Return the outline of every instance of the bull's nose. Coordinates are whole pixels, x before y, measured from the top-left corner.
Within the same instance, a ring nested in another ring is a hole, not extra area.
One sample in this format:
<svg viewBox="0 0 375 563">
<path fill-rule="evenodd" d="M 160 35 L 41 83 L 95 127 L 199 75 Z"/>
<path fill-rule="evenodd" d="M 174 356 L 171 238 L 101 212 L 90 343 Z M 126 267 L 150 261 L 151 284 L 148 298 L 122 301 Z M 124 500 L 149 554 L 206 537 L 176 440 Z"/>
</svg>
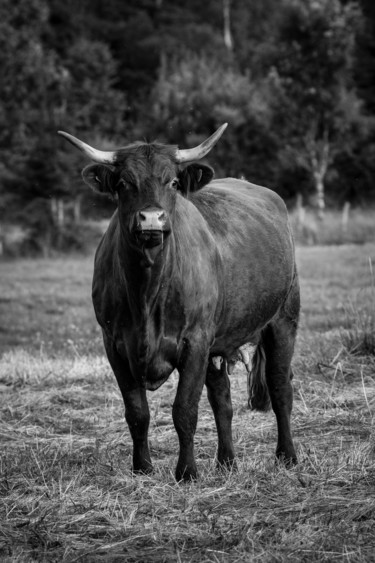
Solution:
<svg viewBox="0 0 375 563">
<path fill-rule="evenodd" d="M 166 224 L 167 220 L 166 213 L 162 210 L 143 210 L 138 212 L 137 223 L 138 228 L 142 230 L 163 230 Z"/>
</svg>

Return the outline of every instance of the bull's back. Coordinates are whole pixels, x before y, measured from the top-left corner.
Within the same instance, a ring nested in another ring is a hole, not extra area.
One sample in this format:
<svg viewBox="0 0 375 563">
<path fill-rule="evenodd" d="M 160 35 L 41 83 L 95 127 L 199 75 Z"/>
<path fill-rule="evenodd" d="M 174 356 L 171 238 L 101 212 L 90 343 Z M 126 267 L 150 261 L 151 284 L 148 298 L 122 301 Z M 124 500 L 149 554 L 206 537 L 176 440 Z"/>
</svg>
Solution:
<svg viewBox="0 0 375 563">
<path fill-rule="evenodd" d="M 294 247 L 285 204 L 275 192 L 240 180 L 230 179 L 214 180 L 194 196 L 194 203 L 203 215 L 216 241 L 222 261 L 222 280 L 223 308 L 217 332 L 216 344 L 219 348 L 226 342 L 225 347 L 230 347 L 229 335 L 233 335 L 233 347 L 249 340 L 249 336 L 256 336 L 257 332 L 278 312 L 289 290 L 295 272 Z"/>
</svg>

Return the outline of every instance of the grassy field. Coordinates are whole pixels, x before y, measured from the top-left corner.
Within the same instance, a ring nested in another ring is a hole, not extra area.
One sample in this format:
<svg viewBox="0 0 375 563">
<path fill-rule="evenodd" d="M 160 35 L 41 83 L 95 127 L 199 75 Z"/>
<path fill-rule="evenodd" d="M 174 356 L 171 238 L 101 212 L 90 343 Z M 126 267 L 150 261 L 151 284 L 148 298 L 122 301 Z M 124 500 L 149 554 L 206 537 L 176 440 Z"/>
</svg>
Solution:
<svg viewBox="0 0 375 563">
<path fill-rule="evenodd" d="M 253 413 L 246 408 L 246 377 L 243 367 L 238 364 L 232 377 L 235 446 L 238 457 L 238 471 L 229 475 L 215 469 L 216 431 L 207 399 L 202 396 L 196 441 L 199 481 L 184 486 L 176 483 L 173 476 L 177 452 L 177 440 L 170 413 L 178 378 L 174 374 L 162 388 L 149 395 L 152 419 L 149 439 L 156 472 L 150 477 L 134 477 L 131 472 L 131 444 L 119 391 L 105 359 L 90 299 L 92 258 L 2 262 L 0 266 L 0 442 L 0 561 L 5 562 L 43 561 L 96 562 L 228 562 L 375 561 L 375 289 L 371 268 L 375 261 L 375 245 L 298 248 L 303 307 L 295 361 L 293 430 L 300 464 L 290 471 L 274 465 L 273 455 L 276 443 L 276 427 L 273 413 Z"/>
</svg>

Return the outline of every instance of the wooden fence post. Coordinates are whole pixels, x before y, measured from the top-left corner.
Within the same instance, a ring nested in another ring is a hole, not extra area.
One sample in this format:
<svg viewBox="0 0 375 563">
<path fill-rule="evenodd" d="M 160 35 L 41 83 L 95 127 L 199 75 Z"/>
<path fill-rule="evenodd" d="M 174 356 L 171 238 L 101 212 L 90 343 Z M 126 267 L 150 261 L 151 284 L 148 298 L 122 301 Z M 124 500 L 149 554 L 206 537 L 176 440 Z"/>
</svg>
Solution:
<svg viewBox="0 0 375 563">
<path fill-rule="evenodd" d="M 342 232 L 343 234 L 347 233 L 348 227 L 349 218 L 350 206 L 351 205 L 350 202 L 346 201 L 343 208 L 342 215 L 342 219 L 341 223 L 342 227 Z"/>
</svg>

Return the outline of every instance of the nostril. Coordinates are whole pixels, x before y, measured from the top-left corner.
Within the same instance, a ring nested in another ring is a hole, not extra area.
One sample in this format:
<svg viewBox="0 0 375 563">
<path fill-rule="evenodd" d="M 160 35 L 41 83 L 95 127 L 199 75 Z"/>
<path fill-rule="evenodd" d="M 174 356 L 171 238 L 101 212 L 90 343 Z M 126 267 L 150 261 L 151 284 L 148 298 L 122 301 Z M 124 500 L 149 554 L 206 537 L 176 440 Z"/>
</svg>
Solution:
<svg viewBox="0 0 375 563">
<path fill-rule="evenodd" d="M 138 214 L 138 220 L 141 222 L 152 222 L 156 221 L 158 222 L 165 221 L 166 217 L 166 213 L 162 210 L 158 211 L 139 211 Z"/>
<path fill-rule="evenodd" d="M 168 213 L 161 209 L 147 209 L 143 210 L 139 210 L 136 215 L 136 221 L 135 228 L 143 231 L 148 230 L 164 230 L 166 225 L 168 222 Z"/>
</svg>

